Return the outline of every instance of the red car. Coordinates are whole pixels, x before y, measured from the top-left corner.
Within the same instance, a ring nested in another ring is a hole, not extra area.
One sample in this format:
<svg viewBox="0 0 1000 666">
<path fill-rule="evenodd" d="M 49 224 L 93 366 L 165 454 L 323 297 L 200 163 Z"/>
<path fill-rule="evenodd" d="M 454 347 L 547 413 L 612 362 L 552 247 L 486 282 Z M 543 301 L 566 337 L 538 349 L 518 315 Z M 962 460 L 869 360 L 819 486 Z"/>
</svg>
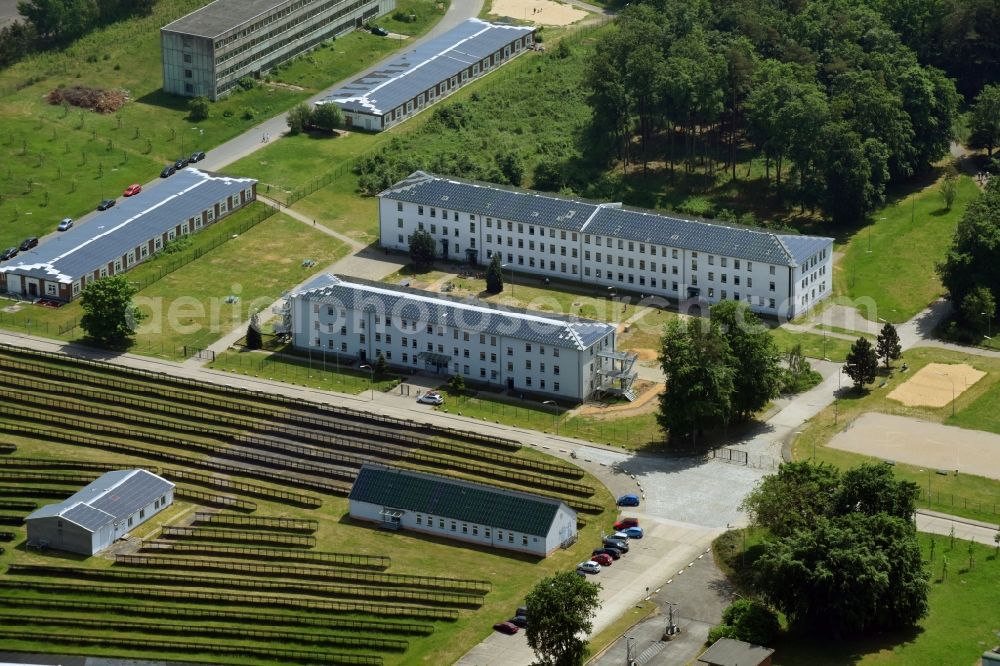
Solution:
<svg viewBox="0 0 1000 666">
<path fill-rule="evenodd" d="M 512 635 L 518 633 L 519 629 L 516 625 L 508 621 L 500 622 L 493 625 L 493 629 L 500 632 L 505 634 Z"/>
<path fill-rule="evenodd" d="M 621 531 L 630 527 L 639 527 L 639 519 L 632 517 L 626 517 L 614 523 L 614 529 L 617 531 Z"/>
<path fill-rule="evenodd" d="M 132 184 L 124 190 L 123 196 L 129 197 L 140 193 L 142 189 L 141 185 L 137 184 Z"/>
<path fill-rule="evenodd" d="M 603 553 L 599 553 L 591 557 L 591 561 L 597 562 L 599 564 L 603 566 L 611 566 L 613 563 L 613 558 L 609 554 Z"/>
</svg>

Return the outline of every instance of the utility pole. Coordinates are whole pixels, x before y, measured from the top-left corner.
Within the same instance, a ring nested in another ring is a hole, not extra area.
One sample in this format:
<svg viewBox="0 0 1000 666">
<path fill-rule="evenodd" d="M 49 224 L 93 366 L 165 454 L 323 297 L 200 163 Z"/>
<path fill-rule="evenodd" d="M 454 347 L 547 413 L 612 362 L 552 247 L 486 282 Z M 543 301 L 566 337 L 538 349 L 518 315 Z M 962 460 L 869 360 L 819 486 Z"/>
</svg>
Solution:
<svg viewBox="0 0 1000 666">
<path fill-rule="evenodd" d="M 664 631 L 662 640 L 672 640 L 681 632 L 674 622 L 674 610 L 678 604 L 671 602 L 666 602 L 668 606 L 668 621 Z"/>
<path fill-rule="evenodd" d="M 634 646 L 635 638 L 631 636 L 625 636 L 626 642 L 626 666 L 635 666 L 636 662 L 634 654 Z"/>
</svg>

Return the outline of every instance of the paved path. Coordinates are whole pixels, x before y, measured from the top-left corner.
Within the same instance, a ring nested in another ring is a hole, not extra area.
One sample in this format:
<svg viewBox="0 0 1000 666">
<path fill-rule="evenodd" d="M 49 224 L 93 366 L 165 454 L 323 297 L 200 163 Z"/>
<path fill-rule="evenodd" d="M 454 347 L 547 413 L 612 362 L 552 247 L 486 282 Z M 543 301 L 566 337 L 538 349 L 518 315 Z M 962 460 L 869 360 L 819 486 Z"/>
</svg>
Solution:
<svg viewBox="0 0 1000 666">
<path fill-rule="evenodd" d="M 206 158 L 199 166 L 208 170 L 217 171 L 269 144 L 263 142 L 262 138 L 267 135 L 274 141 L 287 131 L 287 113 L 281 113 L 248 130 L 242 134 L 209 151 Z M 425 35 L 406 44 L 405 48 L 411 49 L 448 31 L 467 19 L 476 17 L 482 9 L 483 0 L 452 0 L 443 18 Z M 335 90 L 382 67 L 390 60 L 398 56 L 398 50 L 370 67 L 330 86 L 307 100 L 310 104 L 325 97 Z"/>
<path fill-rule="evenodd" d="M 967 541 L 972 540 L 988 546 L 996 546 L 996 537 L 1000 532 L 998 525 L 984 522 L 955 517 L 950 515 L 922 509 L 917 509 L 916 522 L 918 531 L 935 534 L 950 535 L 953 528 L 955 537 Z"/>
<path fill-rule="evenodd" d="M 18 0 L 0 0 L 0 27 L 12 22 L 20 18 L 17 5 L 18 5 Z"/>
</svg>

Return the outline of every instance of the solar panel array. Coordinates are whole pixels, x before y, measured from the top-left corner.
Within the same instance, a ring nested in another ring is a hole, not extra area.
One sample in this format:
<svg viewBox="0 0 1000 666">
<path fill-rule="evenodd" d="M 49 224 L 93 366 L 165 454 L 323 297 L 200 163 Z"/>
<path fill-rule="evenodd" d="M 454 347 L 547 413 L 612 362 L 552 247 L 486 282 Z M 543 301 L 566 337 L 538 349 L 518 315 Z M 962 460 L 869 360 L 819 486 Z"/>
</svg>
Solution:
<svg viewBox="0 0 1000 666">
<path fill-rule="evenodd" d="M 380 314 L 433 324 L 447 325 L 484 334 L 510 337 L 530 342 L 580 350 L 586 349 L 616 329 L 613 325 L 592 320 L 564 318 L 555 315 L 499 306 L 472 299 L 465 300 L 431 292 L 353 278 L 345 279 L 330 275 L 325 284 L 297 292 L 294 296 L 307 299 L 311 303 L 342 307 L 357 311 L 373 311 Z"/>
<path fill-rule="evenodd" d="M 91 507 L 85 504 L 80 503 L 61 513 L 62 518 L 78 525 L 93 532 L 97 531 L 108 524 L 114 522 L 114 517 L 103 511 Z"/>
<path fill-rule="evenodd" d="M 377 70 L 370 72 L 335 91 L 324 100 L 335 102 L 344 109 L 377 115 L 388 113 L 442 82 L 447 80 L 534 30 L 530 27 L 492 24 L 478 19 L 469 19 L 449 31 L 414 48 L 393 59 Z"/>
<path fill-rule="evenodd" d="M 812 236 L 780 235 L 764 230 L 686 219 L 651 211 L 626 208 L 618 204 L 597 204 L 566 197 L 498 186 L 418 171 L 378 195 L 393 200 L 459 211 L 508 221 L 540 225 L 551 228 L 727 256 L 776 265 L 795 265 L 803 262 L 830 244 L 830 238 Z"/>
<path fill-rule="evenodd" d="M 348 498 L 353 500 L 507 530 L 542 537 L 546 536 L 560 505 L 559 501 L 525 493 L 429 474 L 384 466 L 365 464 L 360 471 Z"/>
<path fill-rule="evenodd" d="M 69 283 L 114 261 L 137 247 L 167 232 L 191 217 L 199 216 L 222 200 L 252 186 L 256 181 L 252 179 L 222 177 L 187 167 L 136 196 L 123 199 L 113 208 L 84 223 L 80 224 L 45 241 L 0 267 L 0 272 L 10 272 Z"/>
</svg>

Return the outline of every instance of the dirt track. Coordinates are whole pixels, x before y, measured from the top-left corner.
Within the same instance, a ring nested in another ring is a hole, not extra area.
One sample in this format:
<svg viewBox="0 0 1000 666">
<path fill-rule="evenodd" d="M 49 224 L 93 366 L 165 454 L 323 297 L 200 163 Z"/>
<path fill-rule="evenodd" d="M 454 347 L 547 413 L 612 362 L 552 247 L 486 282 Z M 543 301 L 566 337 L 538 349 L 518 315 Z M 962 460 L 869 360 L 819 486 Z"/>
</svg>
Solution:
<svg viewBox="0 0 1000 666">
<path fill-rule="evenodd" d="M 1000 480 L 1000 435 L 939 424 L 918 419 L 877 413 L 867 413 L 858 418 L 842 432 L 837 434 L 830 442 L 831 447 L 883 459 L 923 466 L 929 469 L 956 471 Z"/>
</svg>

